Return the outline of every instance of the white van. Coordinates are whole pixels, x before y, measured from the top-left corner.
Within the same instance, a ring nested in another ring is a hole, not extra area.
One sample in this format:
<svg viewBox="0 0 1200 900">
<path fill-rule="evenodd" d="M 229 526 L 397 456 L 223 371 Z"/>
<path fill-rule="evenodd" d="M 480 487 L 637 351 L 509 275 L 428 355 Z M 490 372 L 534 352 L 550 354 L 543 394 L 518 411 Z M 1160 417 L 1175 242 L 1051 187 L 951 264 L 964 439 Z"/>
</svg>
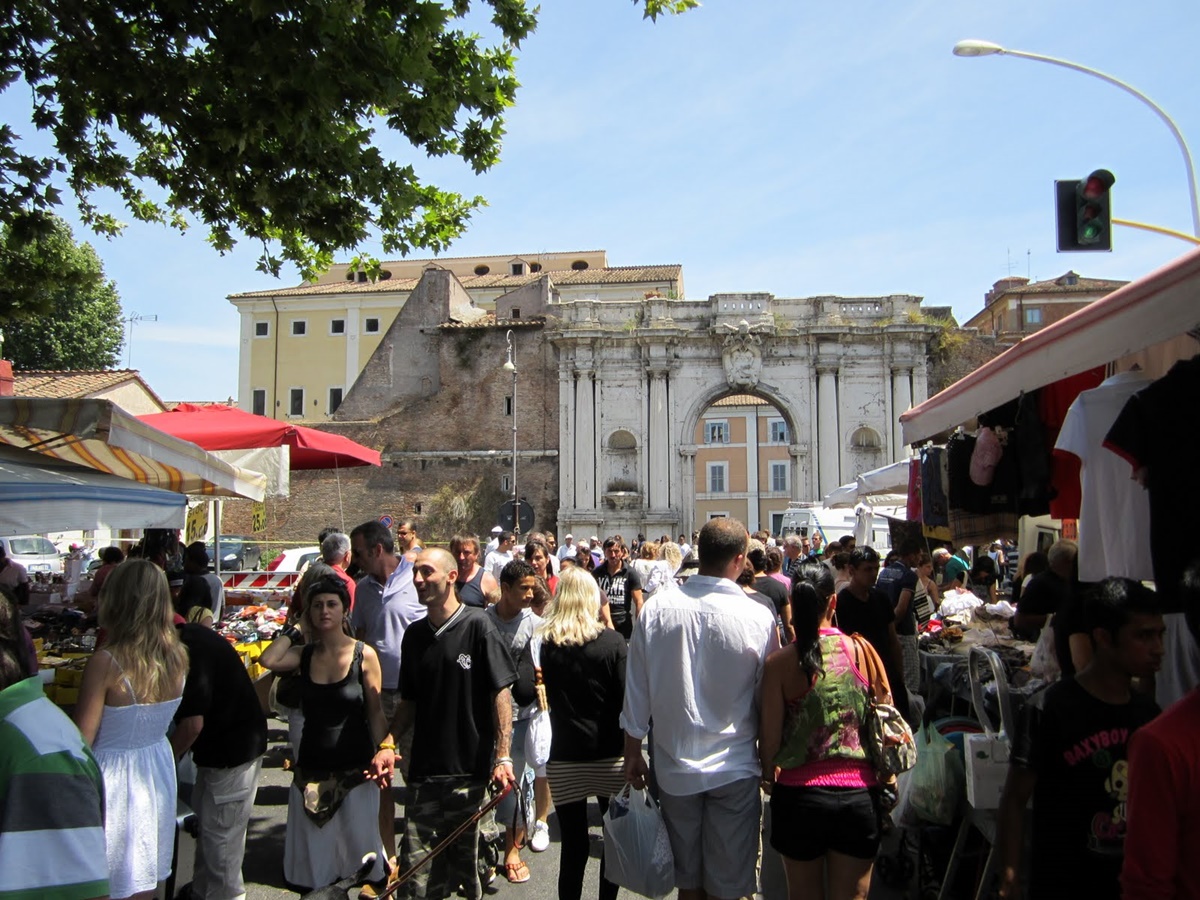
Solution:
<svg viewBox="0 0 1200 900">
<path fill-rule="evenodd" d="M 846 535 L 854 535 L 857 523 L 855 512 L 852 508 L 831 508 L 816 506 L 790 505 L 782 518 L 782 535 L 797 534 L 810 537 L 815 533 L 820 533 L 826 543 Z M 870 546 L 883 556 L 891 549 L 890 528 L 886 517 L 876 511 L 872 517 Z"/>
<path fill-rule="evenodd" d="M 3 545 L 7 558 L 25 567 L 30 574 L 41 572 L 55 574 L 63 574 L 63 563 L 61 555 L 53 543 L 42 535 L 15 535 L 0 537 L 0 545 Z"/>
</svg>

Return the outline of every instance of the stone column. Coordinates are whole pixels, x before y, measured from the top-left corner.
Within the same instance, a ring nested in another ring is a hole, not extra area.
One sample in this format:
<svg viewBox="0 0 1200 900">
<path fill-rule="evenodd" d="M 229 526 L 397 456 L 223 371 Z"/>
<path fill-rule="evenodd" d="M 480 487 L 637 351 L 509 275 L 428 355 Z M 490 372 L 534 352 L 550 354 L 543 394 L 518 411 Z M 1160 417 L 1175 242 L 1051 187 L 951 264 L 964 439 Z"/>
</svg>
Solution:
<svg viewBox="0 0 1200 900">
<path fill-rule="evenodd" d="M 595 371 L 590 369 L 576 370 L 576 407 L 577 411 L 575 439 L 575 507 L 580 510 L 597 510 L 596 479 L 596 451 L 594 385 Z"/>
<path fill-rule="evenodd" d="M 682 496 L 680 500 L 680 531 L 689 535 L 696 529 L 694 521 L 696 490 L 696 455 L 697 449 L 693 444 L 680 448 L 679 454 L 682 477 Z"/>
<path fill-rule="evenodd" d="M 807 456 L 807 447 L 800 443 L 790 443 L 788 447 L 788 452 L 791 459 L 791 465 L 792 475 L 790 483 L 790 501 L 795 501 L 803 499 L 809 495 L 807 485 L 809 481 L 805 463 Z"/>
<path fill-rule="evenodd" d="M 560 476 L 560 509 L 576 510 L 578 506 L 575 496 L 575 448 L 573 439 L 566 441 L 560 440 L 559 472 Z M 573 372 L 564 366 L 560 372 L 559 384 L 560 388 L 560 414 L 561 430 L 572 435 L 576 434 L 575 409 L 576 380 Z"/>
<path fill-rule="evenodd" d="M 841 437 L 840 433 L 837 388 L 837 366 L 819 365 L 817 369 L 818 381 L 818 458 L 819 496 L 824 496 L 841 484 L 840 463 Z"/>
<path fill-rule="evenodd" d="M 669 505 L 669 425 L 667 405 L 667 369 L 655 368 L 647 371 L 649 382 L 649 448 L 648 507 L 654 510 L 666 509 Z"/>
<path fill-rule="evenodd" d="M 905 459 L 907 455 L 902 435 L 902 430 L 899 424 L 899 417 L 911 407 L 912 403 L 911 376 L 911 367 L 905 366 L 892 366 L 892 422 L 890 423 L 893 436 L 893 461 Z"/>
</svg>

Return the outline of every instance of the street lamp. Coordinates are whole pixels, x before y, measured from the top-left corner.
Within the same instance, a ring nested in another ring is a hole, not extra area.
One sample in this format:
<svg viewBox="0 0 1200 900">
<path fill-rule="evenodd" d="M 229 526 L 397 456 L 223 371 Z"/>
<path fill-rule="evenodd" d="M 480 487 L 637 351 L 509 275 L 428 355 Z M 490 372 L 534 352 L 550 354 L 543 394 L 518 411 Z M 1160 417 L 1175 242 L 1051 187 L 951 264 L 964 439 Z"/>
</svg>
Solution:
<svg viewBox="0 0 1200 900">
<path fill-rule="evenodd" d="M 514 533 L 520 534 L 519 511 L 517 487 L 517 410 L 516 397 L 517 375 L 517 368 L 514 362 L 513 333 L 511 329 L 506 334 L 507 347 L 506 354 L 506 360 L 502 368 L 512 374 L 511 412 L 512 416 L 512 473 L 511 478 L 513 525 Z"/>
<path fill-rule="evenodd" d="M 1200 237 L 1200 196 L 1198 196 L 1196 175 L 1191 155 L 1183 135 L 1165 111 L 1144 94 L 1125 82 L 1092 68 L 1068 61 L 1039 54 L 1006 48 L 989 41 L 970 39 L 960 41 L 953 47 L 953 54 L 962 57 L 975 57 L 993 55 L 1006 55 L 1048 63 L 1090 75 L 1115 86 L 1135 97 L 1151 108 L 1170 130 L 1176 141 L 1183 156 L 1189 184 L 1193 230 L 1196 237 Z"/>
</svg>

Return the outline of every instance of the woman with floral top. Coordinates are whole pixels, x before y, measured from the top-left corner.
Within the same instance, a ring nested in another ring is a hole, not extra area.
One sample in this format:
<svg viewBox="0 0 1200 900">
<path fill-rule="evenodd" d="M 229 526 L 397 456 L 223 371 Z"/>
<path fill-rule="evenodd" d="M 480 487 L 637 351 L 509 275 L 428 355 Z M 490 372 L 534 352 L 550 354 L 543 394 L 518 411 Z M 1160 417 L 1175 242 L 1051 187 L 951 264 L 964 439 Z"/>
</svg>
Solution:
<svg viewBox="0 0 1200 900">
<path fill-rule="evenodd" d="M 796 641 L 769 656 L 763 677 L 759 743 L 764 788 L 770 795 L 770 845 L 783 856 L 790 900 L 825 895 L 831 900 L 865 900 L 869 891 L 873 862 L 880 843 L 880 825 L 875 793 L 878 783 L 862 739 L 870 689 L 855 643 L 837 628 L 833 573 L 825 565 L 807 564 L 800 569 L 791 594 Z"/>
</svg>

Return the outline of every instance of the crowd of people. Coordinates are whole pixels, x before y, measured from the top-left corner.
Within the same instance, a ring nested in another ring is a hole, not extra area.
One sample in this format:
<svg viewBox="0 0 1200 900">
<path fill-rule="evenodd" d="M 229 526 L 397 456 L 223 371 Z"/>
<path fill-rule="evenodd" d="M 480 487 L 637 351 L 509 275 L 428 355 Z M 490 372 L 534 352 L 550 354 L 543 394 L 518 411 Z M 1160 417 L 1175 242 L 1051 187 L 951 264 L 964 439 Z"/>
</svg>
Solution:
<svg viewBox="0 0 1200 900">
<path fill-rule="evenodd" d="M 779 895 L 765 886 L 767 868 L 781 867 L 789 898 L 866 898 L 897 786 L 865 739 L 880 691 L 916 727 L 924 709 L 916 637 L 947 595 L 966 590 L 993 604 L 1008 560 L 907 541 L 885 556 L 846 537 L 750 535 L 737 520 L 717 517 L 689 539 L 583 540 L 497 531 L 489 548 L 476 535 L 455 534 L 447 549 L 423 545 L 411 520 L 392 531 L 377 521 L 320 534 L 321 558 L 302 573 L 288 610 L 288 622 L 259 659 L 277 678 L 275 706 L 288 720 L 291 764 L 283 875 L 300 893 L 357 876 L 362 897 L 373 897 L 478 814 L 493 792 L 509 790 L 487 818 L 464 832 L 402 886 L 399 896 L 477 900 L 495 877 L 520 885 L 533 877 L 524 852 L 546 850 L 552 811 L 562 840 L 556 887 L 561 900 L 580 899 L 589 855 L 588 804 L 594 797 L 602 813 L 626 784 L 649 788 L 661 808 L 681 900 Z M 190 752 L 197 772 L 191 800 L 201 824 L 192 897 L 231 900 L 246 896 L 240 868 L 268 731 L 260 700 L 239 656 L 212 628 L 224 599 L 201 544 L 183 548 L 184 576 L 173 590 L 157 547 L 109 566 L 97 599 L 102 638 L 84 673 L 73 723 L 44 698 L 14 592 L 0 585 L 0 888 L 13 897 L 150 897 L 171 871 L 179 759 Z M 1073 543 L 1061 540 L 1043 554 L 1029 554 L 1011 577 L 1018 604 L 1013 629 L 1031 638 L 1046 628 L 1065 676 L 1025 705 L 1000 814 L 1001 896 L 1200 897 L 1200 876 L 1185 860 L 1200 847 L 1197 774 L 1200 695 L 1193 690 L 1163 714 L 1154 698 L 1154 673 L 1168 663 L 1155 591 L 1123 578 L 1082 586 L 1073 573 Z M 545 760 L 527 759 L 527 732 L 544 709 L 553 735 Z M 1200 609 L 1200 563 L 1188 569 L 1180 589 L 1187 610 Z M 601 854 L 599 900 L 617 896 Z M 1200 643 L 1200 614 L 1187 620 Z"/>
</svg>

